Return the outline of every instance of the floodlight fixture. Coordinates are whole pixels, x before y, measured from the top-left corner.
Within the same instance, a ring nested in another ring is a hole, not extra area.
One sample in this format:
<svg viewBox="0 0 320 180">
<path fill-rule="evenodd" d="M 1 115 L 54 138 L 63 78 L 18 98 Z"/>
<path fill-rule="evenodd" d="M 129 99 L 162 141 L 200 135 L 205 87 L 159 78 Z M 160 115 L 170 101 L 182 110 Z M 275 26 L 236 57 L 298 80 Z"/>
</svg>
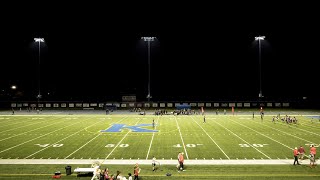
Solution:
<svg viewBox="0 0 320 180">
<path fill-rule="evenodd" d="M 141 39 L 143 39 L 145 41 L 153 41 L 157 38 L 155 37 L 141 37 Z"/>
<path fill-rule="evenodd" d="M 43 42 L 44 42 L 44 38 L 34 38 L 35 43 L 36 42 L 40 42 L 38 43 Z"/>
<path fill-rule="evenodd" d="M 264 40 L 265 38 L 265 36 L 259 36 L 255 37 L 255 40 Z"/>
</svg>

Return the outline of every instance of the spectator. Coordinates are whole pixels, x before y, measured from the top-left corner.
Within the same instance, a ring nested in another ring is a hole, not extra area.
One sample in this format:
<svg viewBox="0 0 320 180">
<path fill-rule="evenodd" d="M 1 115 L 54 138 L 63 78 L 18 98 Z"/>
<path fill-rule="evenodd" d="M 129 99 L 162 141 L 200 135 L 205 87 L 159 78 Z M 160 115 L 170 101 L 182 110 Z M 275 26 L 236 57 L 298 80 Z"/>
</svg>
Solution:
<svg viewBox="0 0 320 180">
<path fill-rule="evenodd" d="M 293 164 L 294 166 L 297 161 L 297 165 L 300 165 L 298 161 L 298 157 L 299 153 L 297 148 L 296 146 L 293 152 L 294 156 L 294 162 Z"/>
<path fill-rule="evenodd" d="M 129 175 L 128 180 L 132 180 L 132 174 L 130 173 L 128 173 L 128 177 Z"/>
<path fill-rule="evenodd" d="M 300 146 L 299 150 L 298 148 L 299 155 L 299 159 L 302 160 L 303 160 L 305 152 L 304 148 L 302 147 L 304 146 Z"/>
</svg>

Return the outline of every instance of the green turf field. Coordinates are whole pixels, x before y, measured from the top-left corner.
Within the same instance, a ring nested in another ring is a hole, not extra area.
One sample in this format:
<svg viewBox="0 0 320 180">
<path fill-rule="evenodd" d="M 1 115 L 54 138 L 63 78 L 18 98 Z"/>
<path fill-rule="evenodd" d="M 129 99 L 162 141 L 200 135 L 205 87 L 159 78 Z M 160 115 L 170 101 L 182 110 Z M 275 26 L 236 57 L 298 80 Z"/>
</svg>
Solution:
<svg viewBox="0 0 320 180">
<path fill-rule="evenodd" d="M 311 117 L 300 113 L 289 115 L 298 118 L 298 124 L 288 124 L 281 121 L 271 122 L 274 114 L 270 113 L 265 115 L 263 121 L 257 114 L 253 119 L 252 114 L 224 115 L 207 114 L 205 123 L 202 115 L 182 115 L 178 116 L 168 115 L 161 116 L 124 114 L 110 115 L 81 115 L 77 114 L 71 115 L 0 115 L 0 160 L 15 159 L 19 160 L 46 159 L 66 160 L 83 159 L 97 159 L 105 161 L 112 160 L 151 160 L 153 155 L 159 160 L 176 160 L 178 152 L 184 152 L 186 162 L 187 172 L 177 173 L 175 167 L 171 165 L 162 165 L 162 172 L 142 171 L 142 179 L 163 179 L 174 178 L 163 176 L 167 172 L 171 172 L 178 179 L 188 179 L 197 177 L 197 179 L 234 179 L 243 178 L 248 179 L 265 178 L 290 179 L 319 178 L 319 167 L 311 169 L 307 166 L 275 165 L 206 165 L 200 166 L 187 164 L 187 160 L 279 160 L 293 159 L 293 148 L 303 145 L 308 154 L 310 144 L 320 145 L 320 124 L 318 116 Z M 25 179 L 50 179 L 50 174 L 57 169 L 64 171 L 64 165 L 8 165 L 1 164 L 0 179 L 20 178 L 22 173 Z M 127 165 L 113 165 L 124 172 L 130 171 L 131 164 Z M 70 179 L 77 178 L 73 175 L 65 178 Z M 148 130 L 157 132 L 138 132 Z M 112 130 L 117 132 L 100 132 Z M 144 164 L 143 169 L 150 168 Z M 155 127 L 151 126 L 154 119 Z"/>
<path fill-rule="evenodd" d="M 158 116 L 148 115 L 144 116 L 138 115 L 51 115 L 16 115 L 12 116 L 0 116 L 1 125 L 0 130 L 0 159 L 7 159 L 150 159 L 155 156 L 159 159 L 176 159 L 179 151 L 185 153 L 185 159 L 278 159 L 292 158 L 292 148 L 302 145 L 309 151 L 309 144 L 319 144 L 320 128 L 319 121 L 305 116 L 296 116 L 298 124 L 287 124 L 280 121 L 271 122 L 272 116 L 264 116 L 263 122 L 258 115 L 253 120 L 252 115 L 240 115 L 234 116 L 226 115 L 206 115 L 206 123 L 203 123 L 203 116 L 199 115 L 189 116 Z M 129 127 L 143 124 L 138 128 L 155 130 L 158 132 L 133 132 Z M 122 124 L 123 128 L 116 130 L 121 132 L 99 132 L 111 127 L 116 124 Z M 156 125 L 152 127 L 153 118 Z"/>
</svg>

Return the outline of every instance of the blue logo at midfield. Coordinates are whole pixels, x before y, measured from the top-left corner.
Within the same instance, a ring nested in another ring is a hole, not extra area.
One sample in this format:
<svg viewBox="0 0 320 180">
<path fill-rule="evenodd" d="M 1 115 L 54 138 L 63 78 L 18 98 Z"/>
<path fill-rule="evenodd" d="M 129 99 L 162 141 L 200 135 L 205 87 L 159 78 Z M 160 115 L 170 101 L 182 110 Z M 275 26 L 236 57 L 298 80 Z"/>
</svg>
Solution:
<svg viewBox="0 0 320 180">
<path fill-rule="evenodd" d="M 141 128 L 142 127 L 151 127 L 154 125 L 150 124 L 142 124 L 131 126 L 130 126 L 123 124 L 114 124 L 113 126 L 105 130 L 101 130 L 100 132 L 121 132 L 121 130 L 127 128 L 125 129 L 129 129 L 133 132 L 158 132 L 158 130 L 153 130 Z"/>
</svg>

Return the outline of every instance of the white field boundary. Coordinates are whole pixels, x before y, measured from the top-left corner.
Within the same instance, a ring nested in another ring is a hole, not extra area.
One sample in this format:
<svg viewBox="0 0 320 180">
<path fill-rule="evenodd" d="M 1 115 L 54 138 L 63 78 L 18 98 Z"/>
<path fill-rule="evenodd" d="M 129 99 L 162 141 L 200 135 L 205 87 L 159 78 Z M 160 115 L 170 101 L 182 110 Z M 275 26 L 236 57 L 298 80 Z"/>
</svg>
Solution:
<svg viewBox="0 0 320 180">
<path fill-rule="evenodd" d="M 104 161 L 104 159 L 0 159 L 0 164 L 37 164 L 41 165 L 46 164 L 62 164 L 67 165 L 78 164 L 76 165 L 85 164 L 92 165 L 95 161 L 104 162 L 101 164 L 122 165 L 133 165 L 137 163 L 141 165 L 150 165 L 151 167 L 152 160 L 134 160 L 130 159 L 116 160 L 108 160 Z M 256 160 L 185 160 L 184 164 L 187 165 L 292 165 L 294 160 L 292 159 L 282 159 L 262 160 L 258 159 Z M 162 165 L 177 165 L 177 160 L 156 160 Z M 307 159 L 300 161 L 300 164 L 309 165 L 309 161 L 310 160 Z"/>
<path fill-rule="evenodd" d="M 17 114 L 13 115 L 9 114 L 0 114 L 0 117 L 4 117 L 9 116 L 9 117 L 20 116 L 64 116 L 68 117 L 73 116 L 93 116 L 91 115 L 98 116 L 102 116 L 106 117 L 106 115 L 104 114 L 67 114 L 56 114 L 50 113 L 52 114 L 47 113 L 49 114 Z M 247 116 L 252 117 L 252 113 L 251 115 L 249 112 L 246 114 L 239 114 L 235 113 L 234 115 L 230 114 L 224 115 L 207 114 L 206 116 L 211 117 L 211 116 L 220 117 L 228 117 Z M 298 116 L 296 117 L 303 116 L 320 116 L 320 114 L 286 114 L 292 116 Z M 276 116 L 279 114 L 266 114 L 263 116 Z M 121 113 L 112 115 L 110 116 L 114 116 L 125 115 L 124 114 L 119 114 Z M 255 117 L 258 118 L 260 114 L 255 114 Z M 131 115 L 136 115 L 137 114 L 133 114 Z M 178 115 L 181 116 L 185 116 L 183 115 Z M 194 115 L 197 116 L 201 116 L 199 115 Z M 132 114 L 128 114 L 130 115 Z"/>
</svg>

